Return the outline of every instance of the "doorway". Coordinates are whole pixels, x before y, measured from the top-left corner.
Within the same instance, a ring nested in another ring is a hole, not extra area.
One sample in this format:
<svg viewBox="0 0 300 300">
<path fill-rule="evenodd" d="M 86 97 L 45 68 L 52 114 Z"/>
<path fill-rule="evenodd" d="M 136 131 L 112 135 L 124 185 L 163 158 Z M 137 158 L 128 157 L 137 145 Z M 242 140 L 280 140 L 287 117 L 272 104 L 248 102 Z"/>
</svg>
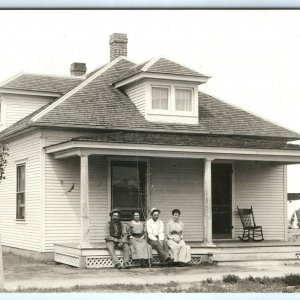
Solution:
<svg viewBox="0 0 300 300">
<path fill-rule="evenodd" d="M 232 164 L 212 164 L 212 233 L 213 239 L 228 239 L 232 238 L 232 171 Z"/>
</svg>

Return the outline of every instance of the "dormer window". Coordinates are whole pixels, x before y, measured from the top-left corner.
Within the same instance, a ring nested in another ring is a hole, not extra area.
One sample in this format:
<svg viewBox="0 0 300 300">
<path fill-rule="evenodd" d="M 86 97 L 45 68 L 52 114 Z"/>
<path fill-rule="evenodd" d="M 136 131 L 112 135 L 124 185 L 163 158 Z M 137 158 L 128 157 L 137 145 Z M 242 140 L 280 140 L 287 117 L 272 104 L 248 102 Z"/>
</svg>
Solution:
<svg viewBox="0 0 300 300">
<path fill-rule="evenodd" d="M 167 87 L 160 87 L 152 86 L 152 110 L 166 110 L 166 112 L 169 108 L 169 101 L 170 89 Z"/>
<path fill-rule="evenodd" d="M 198 122 L 198 92 L 197 85 L 192 83 L 175 81 L 167 81 L 149 80 L 145 82 L 146 90 L 146 113 L 145 115 L 148 120 L 154 122 L 176 122 L 189 123 L 189 124 Z"/>
<path fill-rule="evenodd" d="M 114 88 L 121 88 L 145 118 L 148 122 L 163 123 L 161 122 L 183 124 L 199 124 L 198 86 L 203 83 L 207 82 L 209 77 L 179 64 L 163 58 L 155 58 L 140 65 L 135 65 L 120 76 L 114 84 Z"/>
</svg>

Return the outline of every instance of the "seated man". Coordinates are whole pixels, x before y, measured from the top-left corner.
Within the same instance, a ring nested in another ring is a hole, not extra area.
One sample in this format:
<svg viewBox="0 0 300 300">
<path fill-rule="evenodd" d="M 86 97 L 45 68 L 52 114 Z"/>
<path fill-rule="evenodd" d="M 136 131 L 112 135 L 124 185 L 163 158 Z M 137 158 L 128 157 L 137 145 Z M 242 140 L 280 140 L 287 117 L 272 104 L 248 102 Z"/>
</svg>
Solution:
<svg viewBox="0 0 300 300">
<path fill-rule="evenodd" d="M 123 257 L 124 261 L 123 268 L 128 269 L 130 268 L 129 263 L 130 249 L 128 245 L 127 237 L 127 233 L 126 226 L 120 222 L 120 210 L 115 209 L 110 212 L 111 221 L 106 224 L 105 231 L 105 235 L 106 245 L 108 249 L 111 258 L 116 269 L 120 269 L 122 268 L 121 264 L 118 259 L 115 253 L 115 248 L 118 248 L 122 250 Z"/>
<path fill-rule="evenodd" d="M 160 210 L 156 208 L 152 208 L 150 212 L 151 218 L 146 223 L 147 232 L 148 236 L 148 242 L 152 247 L 153 248 L 157 250 L 159 257 L 160 261 L 168 264 L 166 265 L 169 265 L 172 261 L 172 259 L 170 258 L 168 246 L 164 236 L 164 226 L 163 221 L 159 220 Z"/>
</svg>

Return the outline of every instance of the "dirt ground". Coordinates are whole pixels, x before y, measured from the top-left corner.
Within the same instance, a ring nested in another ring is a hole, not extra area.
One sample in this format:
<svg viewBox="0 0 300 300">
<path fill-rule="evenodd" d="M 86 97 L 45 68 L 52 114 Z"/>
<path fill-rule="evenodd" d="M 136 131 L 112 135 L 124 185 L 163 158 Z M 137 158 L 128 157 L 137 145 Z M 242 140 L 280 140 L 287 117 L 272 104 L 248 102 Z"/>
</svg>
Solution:
<svg viewBox="0 0 300 300">
<path fill-rule="evenodd" d="M 183 267 L 155 267 L 151 270 L 147 269 L 133 268 L 129 270 L 101 269 L 80 269 L 65 265 L 52 262 L 42 262 L 9 253 L 3 255 L 4 266 L 5 288 L 8 291 L 21 291 L 36 292 L 40 291 L 51 292 L 62 292 L 66 291 L 77 292 L 85 291 L 98 292 L 178 292 L 186 291 L 189 292 L 220 292 L 259 291 L 259 286 L 265 291 L 285 291 L 286 287 L 281 287 L 277 284 L 273 284 L 269 290 L 259 282 L 251 282 L 244 285 L 239 284 L 233 285 L 221 283 L 223 276 L 230 274 L 234 274 L 243 278 L 250 276 L 257 277 L 272 277 L 281 276 L 291 273 L 295 274 L 300 272 L 299 264 L 271 265 L 266 264 L 246 266 L 226 266 L 206 265 Z M 297 286 L 291 291 L 300 291 Z M 213 283 L 213 281 L 219 281 L 219 283 Z"/>
</svg>

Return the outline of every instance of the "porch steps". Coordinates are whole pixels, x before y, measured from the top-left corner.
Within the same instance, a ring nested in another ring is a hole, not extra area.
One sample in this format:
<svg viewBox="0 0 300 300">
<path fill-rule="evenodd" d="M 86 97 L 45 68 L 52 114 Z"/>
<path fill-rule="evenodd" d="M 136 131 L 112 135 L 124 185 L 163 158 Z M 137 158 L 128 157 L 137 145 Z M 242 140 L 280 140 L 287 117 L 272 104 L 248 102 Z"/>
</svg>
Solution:
<svg viewBox="0 0 300 300">
<path fill-rule="evenodd" d="M 257 243 L 247 243 L 236 241 L 231 242 L 220 242 L 216 243 L 216 247 L 203 247 L 201 242 L 186 242 L 191 245 L 192 263 L 197 264 L 204 262 L 209 262 L 213 261 L 220 265 L 263 265 L 295 263 L 300 263 L 300 243 L 277 241 L 265 241 Z M 93 245 L 91 248 L 81 248 L 74 244 L 55 244 L 55 261 L 66 264 L 78 267 L 96 268 L 113 267 L 107 250 L 104 244 Z M 158 262 L 158 258 L 154 249 L 154 262 Z M 117 251 L 117 256 L 121 256 L 121 252 Z"/>
<path fill-rule="evenodd" d="M 244 260 L 238 261 L 240 260 L 232 261 L 213 261 L 219 266 L 246 266 L 255 267 L 274 266 L 281 266 L 286 265 L 284 266 L 293 265 L 299 265 L 300 268 L 300 260 L 294 260 L 296 259 L 289 260 L 283 259 L 278 259 L 276 260 L 250 260 L 246 261 Z"/>
<path fill-rule="evenodd" d="M 252 244 L 248 247 L 243 245 L 240 247 L 224 247 L 220 246 L 213 250 L 213 260 L 219 265 L 280 265 L 290 263 L 300 263 L 300 245 L 293 245 L 289 244 L 285 245 L 275 244 L 273 246 L 269 245 L 264 246 L 262 242 L 261 244 Z"/>
</svg>

